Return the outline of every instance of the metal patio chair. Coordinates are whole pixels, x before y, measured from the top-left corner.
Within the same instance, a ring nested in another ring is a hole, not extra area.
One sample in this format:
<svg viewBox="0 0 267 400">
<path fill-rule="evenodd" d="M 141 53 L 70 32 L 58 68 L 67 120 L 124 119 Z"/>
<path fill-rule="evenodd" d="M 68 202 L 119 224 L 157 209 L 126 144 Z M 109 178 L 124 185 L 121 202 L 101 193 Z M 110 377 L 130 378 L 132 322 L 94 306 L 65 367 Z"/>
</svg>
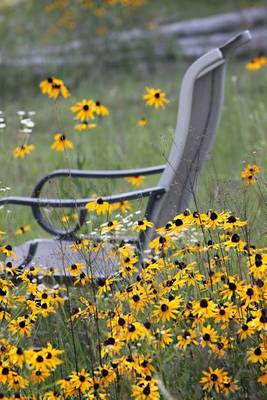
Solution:
<svg viewBox="0 0 267 400">
<path fill-rule="evenodd" d="M 58 177 L 81 178 L 87 179 L 94 178 L 104 178 L 115 179 L 143 175 L 161 174 L 159 182 L 156 187 L 103 197 L 104 201 L 111 203 L 148 197 L 148 201 L 145 216 L 149 220 L 153 221 L 156 227 L 163 226 L 178 213 L 184 211 L 190 204 L 201 168 L 210 152 L 222 111 L 224 95 L 224 81 L 226 60 L 236 49 L 249 41 L 251 37 L 249 31 L 244 31 L 233 38 L 223 45 L 208 52 L 194 62 L 185 73 L 181 86 L 177 122 L 175 134 L 168 159 L 166 164 L 154 167 L 115 171 L 109 170 L 57 170 L 42 178 L 35 187 L 31 197 L 7 197 L 0 199 L 0 205 L 11 204 L 31 207 L 35 219 L 44 230 L 55 237 L 51 239 L 38 239 L 27 242 L 13 249 L 17 256 L 12 262 L 18 266 L 23 266 L 33 263 L 47 268 L 52 267 L 59 267 L 59 275 L 65 275 L 65 267 L 73 263 L 81 262 L 81 254 L 71 252 L 69 246 L 71 242 L 77 240 L 77 233 L 86 220 L 86 213 L 85 204 L 95 200 L 91 198 L 75 199 L 50 199 L 40 197 L 42 189 L 47 182 Z M 79 212 L 79 219 L 75 227 L 69 230 L 59 229 L 48 222 L 40 210 L 45 207 L 60 208 L 76 208 Z M 98 254 L 93 261 L 96 267 L 96 276 L 106 276 L 112 269 L 116 269 L 116 260 L 105 268 L 105 253 Z M 153 228 L 145 234 L 136 238 L 141 252 L 147 248 L 149 240 L 153 237 Z"/>
</svg>

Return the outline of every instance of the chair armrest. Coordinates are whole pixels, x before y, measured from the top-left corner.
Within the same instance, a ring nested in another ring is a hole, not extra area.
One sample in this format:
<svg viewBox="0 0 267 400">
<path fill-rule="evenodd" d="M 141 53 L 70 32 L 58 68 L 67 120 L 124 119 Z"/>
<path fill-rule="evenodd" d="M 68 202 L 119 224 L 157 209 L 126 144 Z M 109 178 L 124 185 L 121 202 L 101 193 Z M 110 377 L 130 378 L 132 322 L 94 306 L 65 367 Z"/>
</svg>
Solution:
<svg viewBox="0 0 267 400">
<path fill-rule="evenodd" d="M 116 170 L 86 170 L 66 169 L 56 170 L 45 176 L 38 181 L 33 190 L 32 197 L 39 197 L 42 189 L 46 182 L 47 182 L 51 179 L 59 177 L 82 178 L 90 179 L 99 178 L 101 179 L 106 178 L 122 178 L 132 176 L 149 175 L 161 173 L 165 169 L 165 165 L 160 165 L 162 166 L 158 166 L 143 168 L 136 169 Z"/>
<path fill-rule="evenodd" d="M 87 203 L 95 201 L 95 198 L 73 199 L 48 199 L 36 197 L 10 197 L 0 198 L 0 205 L 12 204 L 16 205 L 31 206 L 34 217 L 38 223 L 44 230 L 53 235 L 63 238 L 74 238 L 76 233 L 85 222 L 87 211 L 85 207 Z M 40 210 L 41 207 L 66 208 L 76 208 L 79 212 L 79 219 L 76 225 L 70 229 L 58 229 L 48 222 L 43 215 Z M 103 199 L 111 204 L 122 201 L 139 199 L 144 197 L 153 196 L 156 198 L 160 198 L 167 190 L 163 187 L 153 187 L 145 189 L 116 195 L 102 197 Z"/>
<path fill-rule="evenodd" d="M 114 179 L 133 176 L 147 175 L 151 175 L 161 173 L 165 169 L 165 165 L 156 166 L 141 168 L 132 169 L 114 170 L 88 170 L 68 169 L 64 169 L 56 170 L 41 179 L 48 181 L 48 179 L 61 176 L 83 178 L 116 178 Z"/>
<path fill-rule="evenodd" d="M 8 197 L 0 198 L 0 206 L 3 205 L 10 204 L 26 206 L 37 207 L 69 208 L 83 209 L 87 203 L 94 202 L 96 198 L 70 199 L 54 199 L 27 197 L 12 197 Z M 103 196 L 102 199 L 107 202 L 111 204 L 122 201 L 127 200 L 133 200 L 152 195 L 157 195 L 161 196 L 166 191 L 164 187 L 154 187 L 110 196 Z"/>
</svg>

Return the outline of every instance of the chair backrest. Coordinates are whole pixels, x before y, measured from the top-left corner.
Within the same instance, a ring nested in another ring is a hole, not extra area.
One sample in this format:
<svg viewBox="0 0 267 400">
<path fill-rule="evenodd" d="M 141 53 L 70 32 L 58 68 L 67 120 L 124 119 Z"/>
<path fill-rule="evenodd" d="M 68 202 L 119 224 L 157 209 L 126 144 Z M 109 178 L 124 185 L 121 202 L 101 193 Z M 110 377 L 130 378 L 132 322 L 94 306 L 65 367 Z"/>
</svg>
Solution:
<svg viewBox="0 0 267 400">
<path fill-rule="evenodd" d="M 188 207 L 193 196 L 200 170 L 211 149 L 222 111 L 224 96 L 224 86 L 225 64 L 226 57 L 235 49 L 250 40 L 250 32 L 244 31 L 221 47 L 208 52 L 192 64 L 185 74 L 181 85 L 177 123 L 174 138 L 166 165 L 159 182 L 159 186 L 165 187 L 166 192 L 160 199 L 153 196 L 149 200 L 146 212 L 146 217 L 154 222 L 156 227 L 163 226 L 178 213 L 183 211 Z"/>
</svg>

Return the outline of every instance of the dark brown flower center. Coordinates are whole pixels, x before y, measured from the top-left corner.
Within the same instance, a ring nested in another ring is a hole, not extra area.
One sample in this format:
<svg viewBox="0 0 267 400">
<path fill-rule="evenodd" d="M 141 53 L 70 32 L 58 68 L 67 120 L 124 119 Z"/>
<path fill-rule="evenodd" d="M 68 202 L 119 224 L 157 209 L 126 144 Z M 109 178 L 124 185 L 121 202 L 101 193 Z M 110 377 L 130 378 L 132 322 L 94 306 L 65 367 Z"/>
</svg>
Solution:
<svg viewBox="0 0 267 400">
<path fill-rule="evenodd" d="M 260 356 L 262 353 L 261 349 L 259 348 L 261 347 L 259 347 L 255 349 L 254 352 L 255 355 Z"/>
<path fill-rule="evenodd" d="M 212 375 L 211 373 L 210 379 L 215 382 L 216 381 L 218 380 L 218 376 L 217 375 L 213 373 Z"/>
<path fill-rule="evenodd" d="M 206 299 L 202 299 L 200 302 L 200 307 L 203 308 L 207 308 L 208 306 L 208 301 Z"/>
<path fill-rule="evenodd" d="M 169 308 L 168 305 L 164 304 L 161 305 L 161 310 L 162 312 L 166 312 Z"/>
<path fill-rule="evenodd" d="M 210 217 L 210 219 L 214 221 L 215 220 L 219 217 L 218 216 L 215 212 L 211 212 Z"/>
<path fill-rule="evenodd" d="M 130 332 L 134 332 L 136 329 L 134 325 L 135 324 L 128 324 L 128 331 Z"/>
<path fill-rule="evenodd" d="M 238 243 L 240 240 L 240 238 L 238 234 L 233 234 L 232 238 L 231 239 L 232 242 L 234 243 Z"/>
</svg>

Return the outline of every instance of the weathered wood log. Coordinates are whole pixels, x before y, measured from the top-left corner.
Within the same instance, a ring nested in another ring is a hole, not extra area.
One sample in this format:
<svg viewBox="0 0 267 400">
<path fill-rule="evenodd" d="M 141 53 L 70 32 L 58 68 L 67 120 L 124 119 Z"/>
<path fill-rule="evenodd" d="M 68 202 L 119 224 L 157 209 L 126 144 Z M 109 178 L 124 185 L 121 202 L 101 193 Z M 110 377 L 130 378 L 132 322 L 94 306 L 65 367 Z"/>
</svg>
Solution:
<svg viewBox="0 0 267 400">
<path fill-rule="evenodd" d="M 64 64 L 80 64 L 93 65 L 98 59 L 103 63 L 114 64 L 132 60 L 149 61 L 156 57 L 161 59 L 172 58 L 178 58 L 195 59 L 208 50 L 221 44 L 240 31 L 249 28 L 252 33 L 252 40 L 249 45 L 239 51 L 239 55 L 255 56 L 259 52 L 267 52 L 267 7 L 261 8 L 251 8 L 229 13 L 185 21 L 176 22 L 161 26 L 151 31 L 136 29 L 125 32 L 111 33 L 105 40 L 97 38 L 89 42 L 76 40 L 61 46 L 46 47 L 39 49 L 21 50 L 16 57 L 10 57 L 6 54 L 0 54 L 0 65 L 27 66 L 39 66 L 53 64 L 59 65 Z"/>
<path fill-rule="evenodd" d="M 217 32 L 227 32 L 241 28 L 246 27 L 250 28 L 256 25 L 267 23 L 267 10 L 266 6 L 261 8 L 251 8 L 233 12 L 202 18 L 185 21 L 181 21 L 165 25 L 150 31 L 147 31 L 139 29 L 134 29 L 129 31 L 114 33 L 110 35 L 111 40 L 115 40 L 120 42 L 138 40 L 155 36 L 173 36 L 180 37 L 197 35 L 202 34 L 202 35 Z"/>
<path fill-rule="evenodd" d="M 225 33 L 215 33 L 208 36 L 204 35 L 193 36 L 179 39 L 178 44 L 181 52 L 185 57 L 190 59 L 198 57 L 210 49 L 218 46 L 225 42 L 229 39 L 229 32 Z M 257 28 L 251 29 L 252 39 L 247 45 L 246 47 L 238 49 L 237 52 L 238 55 L 249 55 L 254 56 L 261 52 L 266 53 L 267 51 L 267 26 L 263 28 Z M 231 34 L 235 35 L 239 32 L 234 30 Z"/>
</svg>

